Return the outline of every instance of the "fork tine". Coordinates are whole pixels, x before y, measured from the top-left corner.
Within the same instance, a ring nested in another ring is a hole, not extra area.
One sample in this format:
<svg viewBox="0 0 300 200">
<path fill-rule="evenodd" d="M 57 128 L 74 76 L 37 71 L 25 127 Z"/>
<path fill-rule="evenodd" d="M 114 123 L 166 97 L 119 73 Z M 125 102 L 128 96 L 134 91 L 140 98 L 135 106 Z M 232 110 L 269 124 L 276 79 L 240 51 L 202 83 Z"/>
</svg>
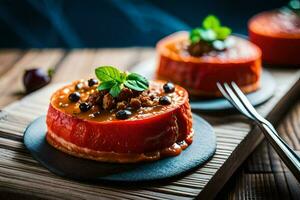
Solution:
<svg viewBox="0 0 300 200">
<path fill-rule="evenodd" d="M 263 118 L 256 110 L 245 95 L 240 89 L 235 82 L 231 82 L 231 86 L 233 87 L 234 91 L 237 95 L 241 102 L 251 115 L 255 118 L 256 118 L 263 123 L 267 125 L 271 128 L 273 132 L 276 132 L 275 129 L 271 123 Z"/>
<path fill-rule="evenodd" d="M 293 149 L 289 147 L 289 146 L 278 134 L 275 129 L 270 122 L 263 118 L 267 122 L 272 126 L 270 126 L 256 117 L 255 114 L 256 112 L 260 118 L 261 117 L 256 111 L 249 101 L 248 101 L 246 97 L 241 91 L 235 83 L 231 83 L 231 87 L 226 83 L 224 83 L 224 89 L 219 82 L 217 85 L 221 92 L 232 104 L 235 107 L 242 113 L 257 123 L 260 128 L 262 129 L 265 136 L 274 148 L 284 162 L 295 176 L 299 182 L 300 180 L 300 158 Z M 255 112 L 252 113 L 250 108 L 252 107 Z"/>
<path fill-rule="evenodd" d="M 252 105 L 248 99 L 236 84 L 235 82 L 231 82 L 232 87 L 233 87 L 235 92 L 236 92 L 238 97 L 240 97 L 241 102 L 246 106 L 248 107 L 249 111 L 253 113 L 257 118 L 262 118 L 261 116 Z"/>
<path fill-rule="evenodd" d="M 249 118 L 253 120 L 254 120 L 253 116 L 248 112 L 250 111 L 248 111 L 240 100 L 230 87 L 227 83 L 224 83 L 224 86 L 226 91 L 234 103 L 234 108 L 235 106 L 238 110 Z"/>
<path fill-rule="evenodd" d="M 224 83 L 223 87 L 222 84 L 219 82 L 217 82 L 217 87 L 218 87 L 220 91 L 223 95 L 230 103 L 230 104 L 238 110 L 249 118 L 252 119 L 251 115 L 248 112 L 241 104 L 240 102 L 239 106 L 236 102 L 237 100 L 237 103 L 238 101 L 239 103 L 238 98 L 235 97 L 236 101 L 232 98 L 232 96 L 228 90 L 228 87 L 232 94 L 235 95 L 229 87 L 227 83 Z M 226 86 L 227 84 L 227 88 Z"/>
<path fill-rule="evenodd" d="M 230 98 L 224 89 L 220 82 L 217 82 L 217 86 L 220 91 L 225 98 L 229 101 L 231 102 L 231 99 Z"/>
<path fill-rule="evenodd" d="M 228 100 L 231 105 L 237 108 L 238 107 L 232 99 L 228 94 L 226 90 L 225 90 L 221 84 L 222 83 L 217 82 L 217 86 L 224 97 Z"/>
</svg>

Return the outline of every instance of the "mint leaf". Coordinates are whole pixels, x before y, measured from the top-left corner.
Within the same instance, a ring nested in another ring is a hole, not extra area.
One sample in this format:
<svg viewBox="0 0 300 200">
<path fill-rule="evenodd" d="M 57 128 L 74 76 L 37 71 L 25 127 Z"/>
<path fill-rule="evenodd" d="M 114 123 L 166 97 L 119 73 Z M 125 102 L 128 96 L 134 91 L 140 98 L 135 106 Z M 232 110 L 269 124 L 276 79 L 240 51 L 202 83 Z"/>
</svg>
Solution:
<svg viewBox="0 0 300 200">
<path fill-rule="evenodd" d="M 127 76 L 127 73 L 126 72 L 122 72 L 120 75 L 120 82 L 122 82 L 122 83 L 126 80 Z"/>
<path fill-rule="evenodd" d="M 101 82 L 108 81 L 112 81 L 112 80 L 116 81 L 121 82 L 121 74 L 119 70 L 111 66 L 102 66 L 97 68 L 96 68 L 95 72 L 96 76 Z"/>
<path fill-rule="evenodd" d="M 216 30 L 215 30 L 217 35 L 217 39 L 221 40 L 225 40 L 231 33 L 231 29 L 227 27 L 223 26 L 225 27 L 220 27 Z"/>
<path fill-rule="evenodd" d="M 196 28 L 190 31 L 189 39 L 191 44 L 195 44 L 201 41 L 203 41 L 207 43 L 207 45 L 209 45 L 221 47 L 220 42 L 215 43 L 218 45 L 213 45 L 212 43 L 217 40 L 221 40 L 224 41 L 231 33 L 231 29 L 225 26 L 221 26 L 221 24 L 219 20 L 216 16 L 212 15 L 208 15 L 203 21 L 202 23 L 202 27 Z M 221 48 L 220 48 L 216 50 L 223 49 Z"/>
<path fill-rule="evenodd" d="M 144 77 L 136 73 L 130 73 L 127 77 L 127 79 L 124 84 L 127 87 L 134 90 L 139 91 L 143 91 L 147 89 L 148 89 L 149 85 L 149 84 L 148 80 Z"/>
<path fill-rule="evenodd" d="M 190 38 L 191 43 L 194 44 L 200 41 L 201 37 L 200 36 L 200 30 L 201 29 L 198 28 L 194 29 L 191 31 L 189 36 Z"/>
<path fill-rule="evenodd" d="M 138 91 L 143 91 L 147 89 L 149 87 L 145 85 L 140 82 L 133 80 L 126 80 L 124 84 L 125 86 L 131 89 Z"/>
<path fill-rule="evenodd" d="M 219 28 L 221 25 L 219 20 L 216 16 L 212 15 L 208 15 L 203 21 L 202 25 L 204 29 L 210 29 L 214 30 Z"/>
<path fill-rule="evenodd" d="M 109 90 L 109 92 L 113 97 L 117 97 L 120 93 L 123 87 L 125 86 L 131 89 L 138 91 L 143 91 L 149 88 L 149 84 L 148 80 L 144 77 L 136 73 L 129 73 L 120 71 L 116 68 L 111 66 L 102 66 L 95 69 L 96 77 L 100 80 L 100 84 L 97 89 L 101 91 L 102 90 Z"/>
<path fill-rule="evenodd" d="M 287 5 L 282 7 L 280 10 L 282 13 L 288 14 L 292 14 L 294 13 L 299 16 L 298 17 L 300 16 L 300 4 L 299 0 L 290 0 L 288 4 Z"/>
<path fill-rule="evenodd" d="M 289 7 L 293 10 L 298 10 L 299 12 L 300 8 L 300 4 L 299 0 L 291 0 L 288 4 Z"/>
<path fill-rule="evenodd" d="M 122 89 L 121 88 L 121 84 L 117 83 L 112 87 L 111 88 L 109 92 L 113 97 L 117 97 L 120 93 Z"/>
<path fill-rule="evenodd" d="M 100 91 L 103 90 L 107 90 L 113 87 L 117 82 L 113 80 L 109 81 L 101 82 L 97 89 Z"/>
<path fill-rule="evenodd" d="M 127 80 L 134 80 L 141 83 L 146 86 L 149 86 L 149 84 L 148 80 L 144 77 L 136 73 L 131 73 L 127 76 Z"/>
<path fill-rule="evenodd" d="M 216 40 L 217 36 L 217 35 L 214 31 L 210 29 L 206 30 L 201 29 L 200 32 L 201 39 L 205 41 L 210 42 Z"/>
<path fill-rule="evenodd" d="M 141 88 L 145 89 L 144 90 L 148 89 L 148 85 L 145 84 L 145 83 L 138 81 L 136 81 L 138 86 Z"/>
</svg>

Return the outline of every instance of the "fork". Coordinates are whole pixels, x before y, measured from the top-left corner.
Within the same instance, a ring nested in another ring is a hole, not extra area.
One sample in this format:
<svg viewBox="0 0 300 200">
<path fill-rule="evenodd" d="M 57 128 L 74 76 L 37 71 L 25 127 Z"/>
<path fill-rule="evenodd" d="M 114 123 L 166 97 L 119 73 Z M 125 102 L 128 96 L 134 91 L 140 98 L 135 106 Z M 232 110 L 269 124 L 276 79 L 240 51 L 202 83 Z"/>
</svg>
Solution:
<svg viewBox="0 0 300 200">
<path fill-rule="evenodd" d="M 237 85 L 232 81 L 230 86 L 228 83 L 221 84 L 218 81 L 217 86 L 225 98 L 239 111 L 245 116 L 256 123 L 262 131 L 267 139 L 269 141 L 280 157 L 296 178 L 300 183 L 300 158 L 297 154 L 279 135 L 276 130 L 271 123 L 260 115 L 252 105 L 244 94 Z"/>
</svg>

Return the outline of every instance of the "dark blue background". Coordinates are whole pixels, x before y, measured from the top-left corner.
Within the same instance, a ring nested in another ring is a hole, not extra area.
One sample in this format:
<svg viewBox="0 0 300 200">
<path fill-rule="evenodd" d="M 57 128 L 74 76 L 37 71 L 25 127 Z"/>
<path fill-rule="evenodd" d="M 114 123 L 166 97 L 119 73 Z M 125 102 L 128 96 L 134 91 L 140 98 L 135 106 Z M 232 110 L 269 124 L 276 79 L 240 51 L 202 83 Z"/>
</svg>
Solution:
<svg viewBox="0 0 300 200">
<path fill-rule="evenodd" d="M 0 48 L 7 47 L 18 47 L 25 48 L 34 47 L 39 48 L 50 47 L 76 48 L 87 47 L 106 47 L 129 46 L 154 46 L 157 41 L 162 37 L 176 31 L 186 29 L 200 25 L 202 18 L 209 14 L 214 14 L 221 18 L 224 25 L 230 26 L 234 32 L 247 34 L 247 22 L 249 18 L 258 12 L 275 8 L 280 7 L 288 2 L 285 0 L 238 0 L 166 0 L 26 0 L 22 1 L 16 0 L 0 0 Z"/>
</svg>

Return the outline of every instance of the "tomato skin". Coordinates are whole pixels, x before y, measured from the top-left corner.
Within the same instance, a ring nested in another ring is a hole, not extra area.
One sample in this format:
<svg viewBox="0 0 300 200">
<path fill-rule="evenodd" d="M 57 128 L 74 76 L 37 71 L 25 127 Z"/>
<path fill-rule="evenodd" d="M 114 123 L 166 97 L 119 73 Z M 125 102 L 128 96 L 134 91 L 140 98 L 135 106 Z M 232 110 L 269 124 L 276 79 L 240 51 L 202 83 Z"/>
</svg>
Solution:
<svg viewBox="0 0 300 200">
<path fill-rule="evenodd" d="M 263 52 L 262 57 L 263 62 L 267 64 L 274 65 L 290 65 L 294 66 L 300 64 L 300 58 L 299 54 L 300 50 L 300 33 L 293 33 L 289 35 L 289 32 L 285 30 L 281 30 L 284 32 L 280 32 L 280 27 L 277 27 L 277 29 L 272 30 L 272 26 L 264 25 L 266 26 L 257 25 L 258 21 L 256 20 L 263 21 L 264 24 L 268 21 L 271 23 L 276 23 L 273 21 L 269 21 L 280 12 L 274 11 L 266 11 L 268 12 L 263 12 L 256 15 L 249 20 L 248 26 L 249 40 L 259 46 Z"/>
<path fill-rule="evenodd" d="M 260 87 L 260 78 L 262 69 L 261 66 L 261 50 L 255 45 L 248 42 L 250 46 L 255 53 L 244 58 L 235 58 L 235 60 L 231 60 L 228 58 L 222 60 L 219 58 L 212 57 L 208 60 L 191 56 L 182 56 L 178 53 L 172 52 L 168 52 L 167 47 L 168 46 L 184 39 L 185 34 L 180 32 L 163 39 L 158 43 L 157 48 L 159 59 L 156 75 L 158 79 L 170 80 L 186 88 L 192 96 L 211 97 L 216 97 L 221 96 L 216 84 L 217 82 L 221 82 L 221 83 L 234 81 L 244 92 L 248 93 L 254 91 Z M 245 53 L 248 50 L 244 48 Z"/>
<path fill-rule="evenodd" d="M 272 38 L 267 36 L 261 35 L 256 34 L 256 33 L 249 30 L 249 37 L 252 42 L 256 44 L 261 48 L 263 52 L 262 57 L 263 61 L 267 64 L 280 65 L 299 65 L 300 63 L 300 59 L 299 55 L 300 49 L 300 39 L 289 38 Z"/>
<path fill-rule="evenodd" d="M 182 104 L 175 107 L 175 109 L 167 110 L 165 113 L 141 120 L 131 121 L 116 120 L 109 122 L 102 123 L 85 119 L 80 119 L 58 110 L 50 104 L 46 120 L 48 131 L 65 140 L 80 147 L 98 151 L 122 153 L 144 153 L 156 151 L 165 148 L 169 147 L 175 143 L 183 140 L 192 132 L 192 119 L 191 112 L 188 100 L 187 92 L 185 90 L 185 102 Z"/>
<path fill-rule="evenodd" d="M 199 63 L 185 62 L 175 61 L 169 58 L 164 56 L 160 56 L 159 67 L 157 73 L 157 77 L 160 79 L 171 80 L 176 83 L 187 88 L 190 93 L 195 96 L 220 96 L 219 91 L 216 85 L 217 82 L 229 82 L 233 81 L 237 83 L 246 92 L 250 92 L 257 89 L 259 85 L 261 70 L 260 66 L 261 64 L 260 60 L 250 61 L 252 62 L 240 63 L 236 64 L 230 63 Z"/>
</svg>

